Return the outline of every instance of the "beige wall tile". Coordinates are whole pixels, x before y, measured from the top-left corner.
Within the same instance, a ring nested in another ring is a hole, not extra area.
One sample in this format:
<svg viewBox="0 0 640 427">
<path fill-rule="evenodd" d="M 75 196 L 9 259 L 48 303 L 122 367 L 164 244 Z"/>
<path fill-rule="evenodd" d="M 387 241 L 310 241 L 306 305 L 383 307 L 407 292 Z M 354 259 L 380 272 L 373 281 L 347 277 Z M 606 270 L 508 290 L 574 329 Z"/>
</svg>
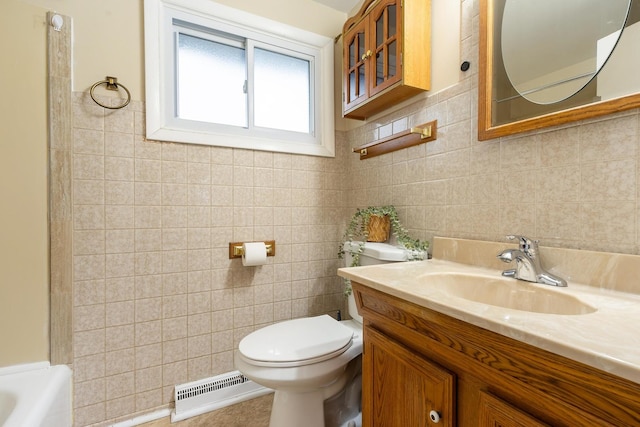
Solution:
<svg viewBox="0 0 640 427">
<path fill-rule="evenodd" d="M 100 353 L 98 354 L 76 358 L 74 362 L 74 380 L 80 382 L 87 381 L 93 379 L 101 378 L 105 376 L 105 353 Z"/>
<path fill-rule="evenodd" d="M 73 232 L 73 238 L 75 246 L 74 251 L 76 255 L 86 255 L 105 254 L 105 230 L 78 230 Z"/>
<path fill-rule="evenodd" d="M 143 392 L 139 392 L 135 395 L 136 405 L 136 411 L 142 411 L 149 410 L 159 406 L 163 404 L 162 395 L 162 388 L 151 390 Z"/>
<path fill-rule="evenodd" d="M 171 363 L 179 361 L 187 360 L 187 337 L 179 339 L 173 340 L 165 340 L 163 343 L 163 364 Z"/>
<path fill-rule="evenodd" d="M 536 187 L 537 201 L 545 203 L 560 202 L 572 202 L 580 199 L 581 179 L 580 168 L 577 166 L 562 166 L 558 167 L 540 169 L 537 173 Z"/>
<path fill-rule="evenodd" d="M 76 127 L 73 132 L 73 153 L 101 155 L 105 152 L 105 134 L 100 130 L 95 130 L 80 128 Z"/>
<path fill-rule="evenodd" d="M 158 320 L 153 321 L 145 322 L 136 321 L 135 328 L 135 346 L 143 346 L 147 345 L 161 342 L 162 338 L 162 321 Z"/>
<path fill-rule="evenodd" d="M 106 326 L 111 327 L 125 325 L 134 323 L 134 301 L 122 301 L 118 302 L 106 303 Z"/>
<path fill-rule="evenodd" d="M 106 384 L 106 399 L 110 400 L 125 396 L 132 396 L 135 392 L 134 382 L 135 376 L 133 371 L 107 377 L 105 380 Z"/>
<path fill-rule="evenodd" d="M 73 302 L 75 306 L 84 305 L 96 304 L 105 302 L 105 280 L 89 280 L 87 281 L 77 281 L 73 283 L 73 291 L 74 295 Z"/>
<path fill-rule="evenodd" d="M 134 347 L 134 342 L 135 332 L 134 325 L 130 324 L 121 326 L 106 328 L 105 335 L 106 348 L 111 351 L 124 349 Z"/>
<path fill-rule="evenodd" d="M 81 382 L 75 382 L 74 387 L 73 403 L 75 407 L 81 407 L 95 404 L 104 401 L 105 397 L 105 378 L 99 378 L 97 379 Z"/>
<path fill-rule="evenodd" d="M 112 302 L 128 300 L 132 300 L 134 297 L 134 293 L 135 281 L 134 277 L 120 277 L 116 278 L 110 278 L 105 281 L 104 290 L 106 302 Z"/>
<path fill-rule="evenodd" d="M 118 181 L 105 181 L 105 204 L 110 205 L 134 205 L 134 182 Z"/>
<path fill-rule="evenodd" d="M 162 162 L 159 160 L 135 158 L 135 171 L 134 176 L 136 181 L 160 183 L 162 180 L 162 167 L 161 169 Z M 143 201 L 142 204 L 146 204 Z"/>
<path fill-rule="evenodd" d="M 135 347 L 135 364 L 136 370 L 144 369 L 149 367 L 158 366 L 162 364 L 162 346 L 160 342 L 152 344 Z"/>
<path fill-rule="evenodd" d="M 586 203 L 580 205 L 580 234 L 578 235 L 581 240 L 594 240 L 600 242 L 604 242 L 633 245 L 636 241 L 634 232 L 636 225 L 633 220 L 636 210 L 636 206 L 635 202 L 621 202 L 609 203 L 602 201 L 595 203 Z"/>
<path fill-rule="evenodd" d="M 107 230 L 105 233 L 105 253 L 133 253 L 135 249 L 135 237 L 133 229 L 119 229 L 117 230 Z"/>
<path fill-rule="evenodd" d="M 121 374 L 127 372 L 133 372 L 135 368 L 135 352 L 133 348 L 124 349 L 115 351 L 108 351 L 105 355 L 105 376 L 113 376 L 117 374 Z"/>
<path fill-rule="evenodd" d="M 126 416 L 135 412 L 135 403 L 134 399 L 130 396 L 123 396 L 106 402 L 106 406 L 105 410 L 107 419 L 115 419 L 122 418 Z"/>
<path fill-rule="evenodd" d="M 90 425 L 101 421 L 105 419 L 105 406 L 106 406 L 104 402 L 100 402 L 100 403 L 79 408 L 74 408 L 74 426 L 80 427 Z"/>
<path fill-rule="evenodd" d="M 609 120 L 600 120 L 580 127 L 580 157 L 582 162 L 591 162 L 611 160 L 620 160 L 635 156 L 637 152 L 638 130 L 638 122 L 636 114 L 630 113 L 631 114 Z"/>
<path fill-rule="evenodd" d="M 171 386 L 173 388 L 177 384 L 181 384 L 187 381 L 187 373 L 188 375 L 187 367 L 188 365 L 186 361 L 182 361 L 163 365 L 163 385 Z"/>
<path fill-rule="evenodd" d="M 105 304 L 97 304 L 93 305 L 77 306 L 74 311 L 74 331 L 82 331 L 99 329 L 103 329 L 105 326 Z"/>
<path fill-rule="evenodd" d="M 104 135 L 104 154 L 107 156 L 117 156 L 129 158 L 133 158 L 134 154 L 134 136 L 129 133 L 105 132 Z"/>
<path fill-rule="evenodd" d="M 635 200 L 637 194 L 636 185 L 636 181 L 637 159 L 599 163 L 595 163 L 587 165 L 582 165 L 580 200 L 587 201 L 622 200 Z"/>
<path fill-rule="evenodd" d="M 105 348 L 105 329 L 96 329 L 98 330 L 84 331 L 79 331 L 74 333 L 74 357 L 79 357 L 98 354 L 104 352 Z"/>
<path fill-rule="evenodd" d="M 134 206 L 116 205 L 108 205 L 103 208 L 104 212 L 103 217 L 104 224 L 95 224 L 96 228 L 100 225 L 105 228 L 110 229 L 114 229 L 133 228 L 134 224 Z"/>
<path fill-rule="evenodd" d="M 146 321 L 161 319 L 162 315 L 162 298 L 147 298 L 145 299 L 136 300 L 135 305 L 135 319 L 136 323 L 141 322 L 148 322 Z"/>
<path fill-rule="evenodd" d="M 118 277 L 133 276 L 135 269 L 135 261 L 133 253 L 110 253 L 105 256 L 105 278 Z"/>
</svg>

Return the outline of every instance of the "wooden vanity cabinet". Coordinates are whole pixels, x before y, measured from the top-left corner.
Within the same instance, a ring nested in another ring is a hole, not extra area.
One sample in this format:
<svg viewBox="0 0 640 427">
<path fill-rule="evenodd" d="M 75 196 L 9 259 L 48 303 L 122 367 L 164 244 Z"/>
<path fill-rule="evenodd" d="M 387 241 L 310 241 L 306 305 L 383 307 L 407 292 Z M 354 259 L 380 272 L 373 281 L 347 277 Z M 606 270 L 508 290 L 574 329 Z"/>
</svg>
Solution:
<svg viewBox="0 0 640 427">
<path fill-rule="evenodd" d="M 454 375 L 416 353 L 379 333 L 373 327 L 365 330 L 365 348 L 364 353 L 368 355 L 363 361 L 363 369 L 370 374 L 369 381 L 363 382 L 363 396 L 366 396 L 366 406 L 372 410 L 363 413 L 365 425 L 406 427 L 410 426 L 429 425 L 432 418 L 439 420 L 439 425 L 451 427 L 455 426 L 455 415 L 453 401 L 455 390 L 455 380 Z"/>
<path fill-rule="evenodd" d="M 640 426 L 640 384 L 473 325 L 351 281 L 360 312 L 364 318 L 363 382 L 363 426 L 434 426 L 438 425 L 524 427 L 555 426 L 575 427 L 586 426 Z M 440 423 L 431 422 L 428 416 L 432 409 L 440 413 Z"/>
<path fill-rule="evenodd" d="M 430 83 L 430 0 L 369 0 L 364 3 L 358 14 L 346 21 L 343 30 L 343 115 L 349 118 L 364 119 L 396 103 L 429 89 Z"/>
</svg>

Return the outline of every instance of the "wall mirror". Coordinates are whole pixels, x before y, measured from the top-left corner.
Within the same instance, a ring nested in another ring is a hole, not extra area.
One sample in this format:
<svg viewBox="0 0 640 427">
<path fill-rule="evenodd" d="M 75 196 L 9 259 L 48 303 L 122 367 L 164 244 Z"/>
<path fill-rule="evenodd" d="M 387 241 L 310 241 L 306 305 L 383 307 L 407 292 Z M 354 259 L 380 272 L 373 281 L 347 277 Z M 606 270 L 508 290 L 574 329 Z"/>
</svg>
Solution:
<svg viewBox="0 0 640 427">
<path fill-rule="evenodd" d="M 480 61 L 479 82 L 478 139 L 484 140 L 640 107 L 640 25 L 640 0 L 539 0 L 532 2 L 517 0 L 480 0 Z"/>
</svg>

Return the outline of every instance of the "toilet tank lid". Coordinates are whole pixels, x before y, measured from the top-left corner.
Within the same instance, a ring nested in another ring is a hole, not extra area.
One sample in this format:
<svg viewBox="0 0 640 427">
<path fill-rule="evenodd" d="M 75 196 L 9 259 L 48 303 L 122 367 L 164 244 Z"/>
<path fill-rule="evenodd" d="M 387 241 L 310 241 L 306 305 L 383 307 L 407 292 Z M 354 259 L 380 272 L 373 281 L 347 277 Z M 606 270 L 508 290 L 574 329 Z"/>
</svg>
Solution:
<svg viewBox="0 0 640 427">
<path fill-rule="evenodd" d="M 257 361 L 270 362 L 293 362 L 317 358 L 345 347 L 352 340 L 353 331 L 328 315 L 295 319 L 281 322 L 256 330 L 242 339 L 239 345 L 239 351 L 246 357 Z"/>
<path fill-rule="evenodd" d="M 395 246 L 385 243 L 365 242 L 364 250 L 362 254 L 368 257 L 384 261 L 389 261 L 393 262 L 406 261 L 409 259 L 409 251 L 402 247 Z M 358 241 L 353 241 L 351 242 L 344 242 L 344 248 L 345 252 L 354 252 L 358 250 L 359 246 L 362 242 Z"/>
</svg>

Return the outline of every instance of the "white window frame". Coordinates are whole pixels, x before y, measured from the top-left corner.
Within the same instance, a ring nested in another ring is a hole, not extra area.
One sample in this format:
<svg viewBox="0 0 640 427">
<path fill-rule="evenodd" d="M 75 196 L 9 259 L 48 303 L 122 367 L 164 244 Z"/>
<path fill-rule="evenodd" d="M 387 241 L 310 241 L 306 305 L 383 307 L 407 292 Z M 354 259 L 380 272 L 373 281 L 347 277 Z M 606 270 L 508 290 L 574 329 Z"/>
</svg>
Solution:
<svg viewBox="0 0 640 427">
<path fill-rule="evenodd" d="M 207 0 L 144 0 L 146 122 L 146 138 L 156 140 L 209 145 L 330 157 L 335 157 L 333 39 L 316 34 Z M 259 41 L 261 37 L 275 38 L 280 48 L 295 50 L 308 54 L 312 61 L 311 74 L 314 90 L 311 96 L 313 117 L 310 134 L 267 129 L 237 128 L 186 120 L 175 117 L 175 84 L 174 19 L 210 28 L 224 29 L 234 35 L 234 28 L 241 34 L 253 34 Z"/>
</svg>

